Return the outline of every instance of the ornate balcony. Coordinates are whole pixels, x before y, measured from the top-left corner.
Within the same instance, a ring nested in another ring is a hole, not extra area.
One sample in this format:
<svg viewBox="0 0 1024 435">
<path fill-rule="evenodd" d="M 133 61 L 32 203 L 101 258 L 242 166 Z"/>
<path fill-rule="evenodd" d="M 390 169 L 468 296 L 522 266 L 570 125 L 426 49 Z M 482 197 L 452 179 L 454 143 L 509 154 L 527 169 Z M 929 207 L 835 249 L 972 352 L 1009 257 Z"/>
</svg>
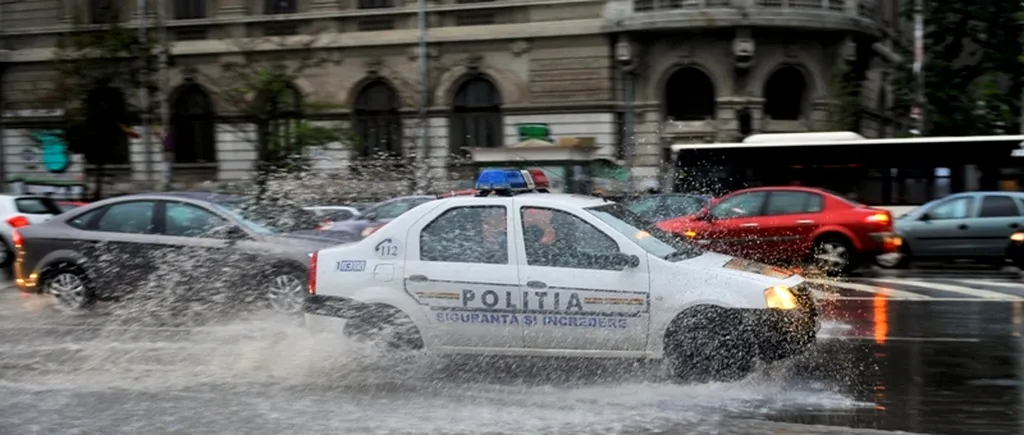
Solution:
<svg viewBox="0 0 1024 435">
<path fill-rule="evenodd" d="M 609 0 L 605 12 L 608 31 L 648 31 L 731 27 L 776 27 L 815 30 L 828 30 L 851 31 L 880 35 L 882 30 L 877 18 L 877 0 Z"/>
</svg>

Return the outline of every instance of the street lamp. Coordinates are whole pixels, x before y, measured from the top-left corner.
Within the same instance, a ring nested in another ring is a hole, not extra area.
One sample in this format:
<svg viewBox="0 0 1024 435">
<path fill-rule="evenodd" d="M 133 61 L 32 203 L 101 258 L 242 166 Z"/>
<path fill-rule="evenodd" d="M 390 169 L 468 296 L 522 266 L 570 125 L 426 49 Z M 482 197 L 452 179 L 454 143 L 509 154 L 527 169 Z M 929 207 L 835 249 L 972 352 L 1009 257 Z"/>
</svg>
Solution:
<svg viewBox="0 0 1024 435">
<path fill-rule="evenodd" d="M 624 137 L 624 158 L 627 170 L 626 188 L 632 191 L 633 173 L 633 161 L 635 150 L 635 136 L 634 81 L 635 59 L 631 43 L 628 39 L 623 38 L 615 45 L 615 57 L 621 68 L 624 84 L 624 98 L 626 106 L 623 122 Z"/>
<path fill-rule="evenodd" d="M 427 157 L 429 150 L 429 127 L 428 123 L 429 87 L 428 81 L 429 77 L 427 45 L 428 29 L 426 9 L 426 0 L 418 0 L 419 60 L 419 71 L 421 87 L 421 101 L 419 111 L 421 134 L 420 141 L 416 154 L 416 166 L 415 189 L 418 194 L 423 193 L 425 186 Z"/>
</svg>

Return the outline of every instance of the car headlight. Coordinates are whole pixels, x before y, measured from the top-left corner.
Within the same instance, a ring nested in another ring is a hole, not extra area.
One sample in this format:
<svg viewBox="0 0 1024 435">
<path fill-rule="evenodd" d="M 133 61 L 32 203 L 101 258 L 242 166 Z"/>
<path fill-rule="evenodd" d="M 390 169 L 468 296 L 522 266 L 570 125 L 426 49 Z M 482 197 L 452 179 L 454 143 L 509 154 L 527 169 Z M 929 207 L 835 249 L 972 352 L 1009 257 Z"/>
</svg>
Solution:
<svg viewBox="0 0 1024 435">
<path fill-rule="evenodd" d="M 1010 240 L 1020 242 L 1024 241 L 1024 233 L 1014 233 L 1010 236 Z"/>
<path fill-rule="evenodd" d="M 766 289 L 764 293 L 765 295 L 767 306 L 774 309 L 789 310 L 798 308 L 799 304 L 795 296 L 789 288 L 785 286 L 773 286 L 773 287 Z"/>
</svg>

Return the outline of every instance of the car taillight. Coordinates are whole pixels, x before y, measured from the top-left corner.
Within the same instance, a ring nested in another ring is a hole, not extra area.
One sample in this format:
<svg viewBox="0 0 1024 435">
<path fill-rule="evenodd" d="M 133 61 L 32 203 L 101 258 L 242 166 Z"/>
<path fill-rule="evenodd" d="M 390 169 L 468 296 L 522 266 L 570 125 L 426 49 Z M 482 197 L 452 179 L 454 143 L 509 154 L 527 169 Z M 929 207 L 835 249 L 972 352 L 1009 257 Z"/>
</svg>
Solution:
<svg viewBox="0 0 1024 435">
<path fill-rule="evenodd" d="M 877 213 L 870 215 L 865 218 L 865 222 L 874 223 L 886 224 L 890 222 L 891 220 L 889 213 Z"/>
<path fill-rule="evenodd" d="M 20 216 L 15 216 L 8 219 L 6 221 L 10 226 L 16 229 L 17 228 L 25 227 L 31 225 L 27 217 L 18 215 Z"/>
<path fill-rule="evenodd" d="M 317 276 L 318 252 L 314 252 L 310 254 L 310 265 L 309 269 L 308 290 L 309 294 L 314 295 L 316 294 Z"/>
<path fill-rule="evenodd" d="M 12 230 L 12 241 L 13 243 L 15 248 L 21 248 L 23 245 L 23 238 L 21 234 L 16 230 Z"/>
</svg>

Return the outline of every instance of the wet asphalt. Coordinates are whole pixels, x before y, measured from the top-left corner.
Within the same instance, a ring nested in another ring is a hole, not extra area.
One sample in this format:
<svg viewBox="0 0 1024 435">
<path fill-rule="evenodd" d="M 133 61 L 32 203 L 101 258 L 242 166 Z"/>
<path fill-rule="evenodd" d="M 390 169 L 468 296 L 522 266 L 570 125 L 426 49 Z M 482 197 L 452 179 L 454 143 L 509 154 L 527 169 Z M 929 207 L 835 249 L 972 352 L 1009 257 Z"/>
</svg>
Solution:
<svg viewBox="0 0 1024 435">
<path fill-rule="evenodd" d="M 930 294 L 922 284 L 933 283 L 947 293 L 935 300 L 902 298 L 861 285 L 862 294 L 851 296 L 851 288 L 840 289 L 824 300 L 825 321 L 815 346 L 806 355 L 761 370 L 737 383 L 684 385 L 673 382 L 660 365 L 601 362 L 414 358 L 392 359 L 343 340 L 310 337 L 294 320 L 267 314 L 225 320 L 200 327 L 136 326 L 100 315 L 70 316 L 54 310 L 43 296 L 22 295 L 0 282 L 0 434 L 217 434 L 234 433 L 257 434 L 649 434 L 848 434 L 887 431 L 944 434 L 1024 434 L 1024 343 L 1021 338 L 1024 309 L 1024 281 L 1011 277 L 966 279 L 954 286 L 952 277 L 925 278 L 902 287 L 896 280 L 884 281 L 884 289 Z M 969 287 L 1020 297 L 1020 301 L 970 297 Z"/>
</svg>

